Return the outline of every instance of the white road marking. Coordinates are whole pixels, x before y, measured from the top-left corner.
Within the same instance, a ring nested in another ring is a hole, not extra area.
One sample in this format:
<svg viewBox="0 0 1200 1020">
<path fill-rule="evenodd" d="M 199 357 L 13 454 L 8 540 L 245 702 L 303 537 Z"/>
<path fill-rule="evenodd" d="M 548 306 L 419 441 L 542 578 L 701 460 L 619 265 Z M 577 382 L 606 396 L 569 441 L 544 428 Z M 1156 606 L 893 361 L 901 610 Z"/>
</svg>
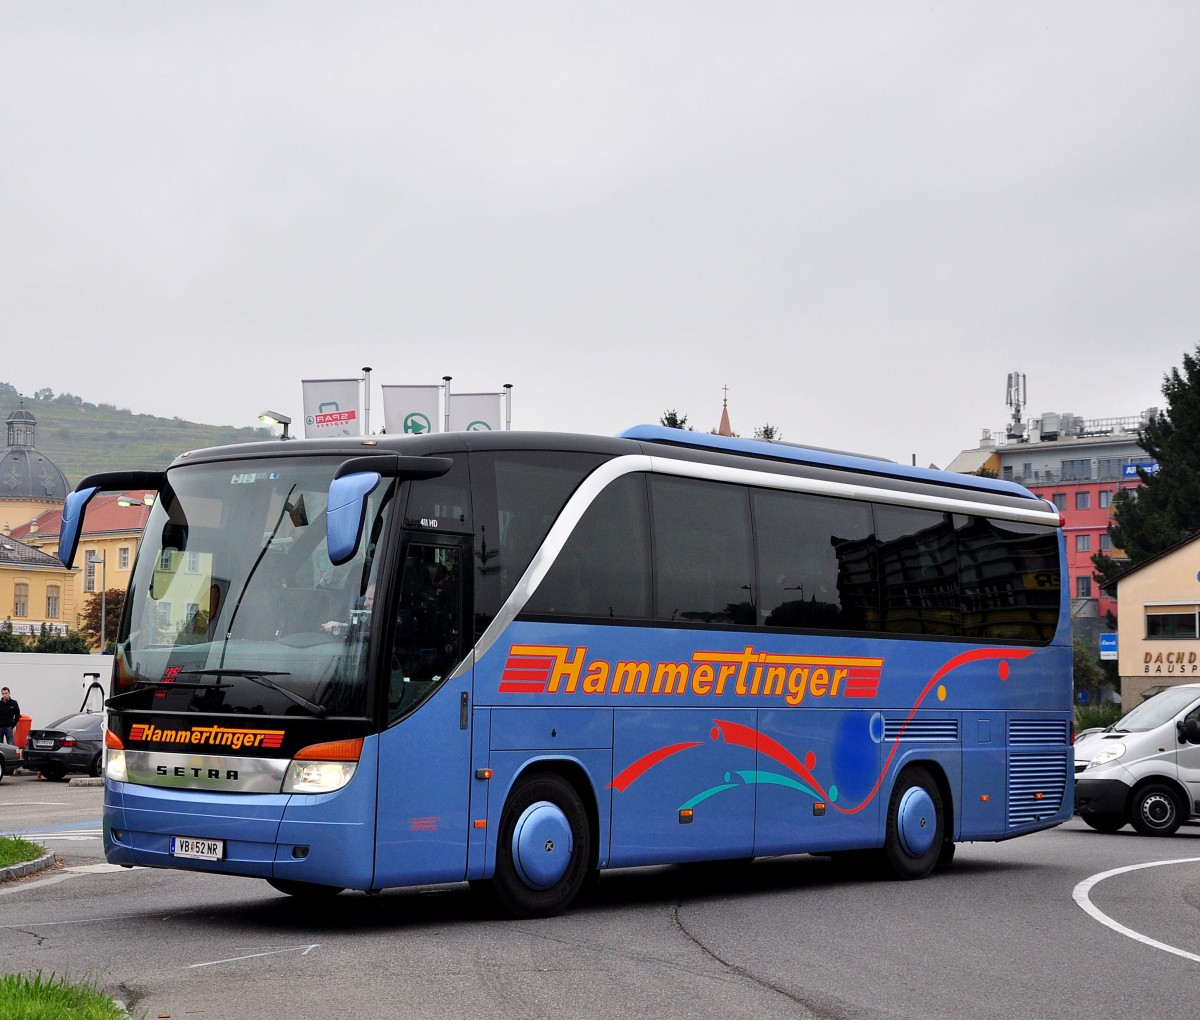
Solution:
<svg viewBox="0 0 1200 1020">
<path fill-rule="evenodd" d="M 200 963 L 189 965 L 189 969 L 193 969 L 255 958 L 294 952 L 299 952 L 303 955 L 307 955 L 321 944 L 309 944 L 311 945 L 276 949 L 253 953 L 242 956 Z"/>
<path fill-rule="evenodd" d="M 34 842 L 42 842 L 56 840 L 67 840 L 76 841 L 90 839 L 98 839 L 102 837 L 104 831 L 100 828 L 80 828 L 76 829 L 66 829 L 49 832 L 33 833 L 20 833 L 20 838 Z"/>
<path fill-rule="evenodd" d="M 1090 877 L 1077 885 L 1073 892 L 1073 899 L 1086 913 L 1118 933 L 1149 946 L 1200 963 L 1200 955 L 1171 946 L 1148 937 L 1115 921 L 1090 902 L 1089 894 L 1091 889 L 1100 882 L 1113 876 L 1153 867 L 1200 862 L 1200 857 L 1150 862 L 1113 869 Z"/>
</svg>

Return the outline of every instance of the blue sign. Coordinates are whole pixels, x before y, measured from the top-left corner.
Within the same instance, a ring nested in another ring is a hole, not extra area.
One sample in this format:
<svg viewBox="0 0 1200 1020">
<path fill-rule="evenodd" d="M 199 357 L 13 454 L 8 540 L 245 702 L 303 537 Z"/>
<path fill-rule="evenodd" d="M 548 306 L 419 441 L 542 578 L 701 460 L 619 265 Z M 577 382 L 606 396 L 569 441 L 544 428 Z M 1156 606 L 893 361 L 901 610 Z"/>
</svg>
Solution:
<svg viewBox="0 0 1200 1020">
<path fill-rule="evenodd" d="M 1099 656 L 1101 660 L 1116 660 L 1118 657 L 1118 637 L 1117 633 L 1101 633 L 1099 636 L 1099 642 L 1100 652 Z"/>
<path fill-rule="evenodd" d="M 1122 466 L 1122 478 L 1127 479 L 1138 478 L 1138 468 L 1141 468 L 1146 474 L 1151 475 L 1157 474 L 1159 466 L 1157 462 L 1150 461 L 1148 462 L 1143 462 L 1127 464 Z"/>
</svg>

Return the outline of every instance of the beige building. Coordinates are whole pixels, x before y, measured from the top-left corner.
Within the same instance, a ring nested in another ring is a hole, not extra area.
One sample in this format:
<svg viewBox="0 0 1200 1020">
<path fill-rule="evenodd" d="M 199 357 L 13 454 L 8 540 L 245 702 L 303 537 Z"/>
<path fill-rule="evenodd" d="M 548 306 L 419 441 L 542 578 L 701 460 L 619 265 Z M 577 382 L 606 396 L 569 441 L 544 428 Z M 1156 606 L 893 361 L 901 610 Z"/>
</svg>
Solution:
<svg viewBox="0 0 1200 1020">
<path fill-rule="evenodd" d="M 57 558 L 62 509 L 70 484 L 55 464 L 35 449 L 36 417 L 22 406 L 7 417 L 7 446 L 0 454 L 0 622 L 10 620 L 15 633 L 38 634 L 43 622 L 59 633 L 80 628 L 79 616 L 89 598 L 103 589 L 126 590 L 152 497 L 143 491 L 96 496 L 89 508 L 72 571 L 63 568 Z"/>
<path fill-rule="evenodd" d="M 1200 681 L 1200 533 L 1121 575 L 1117 580 L 1118 612 L 1118 658 L 1123 706 L 1127 711 L 1142 701 L 1147 690 L 1161 686 Z"/>
</svg>

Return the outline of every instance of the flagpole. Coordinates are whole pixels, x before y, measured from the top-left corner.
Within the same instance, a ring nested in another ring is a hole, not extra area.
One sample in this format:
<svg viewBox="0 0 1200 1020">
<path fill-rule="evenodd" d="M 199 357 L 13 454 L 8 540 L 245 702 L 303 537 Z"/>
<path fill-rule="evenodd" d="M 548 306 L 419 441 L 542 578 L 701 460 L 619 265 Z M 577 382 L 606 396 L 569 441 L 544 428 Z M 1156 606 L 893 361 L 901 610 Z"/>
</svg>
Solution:
<svg viewBox="0 0 1200 1020">
<path fill-rule="evenodd" d="M 449 403 L 450 395 L 450 383 L 453 376 L 447 375 L 443 377 L 445 402 L 444 419 L 444 432 L 450 432 L 450 407 Z"/>
<path fill-rule="evenodd" d="M 506 430 L 511 430 L 511 401 L 513 384 L 507 383 L 502 385 L 505 391 L 506 405 Z"/>
<path fill-rule="evenodd" d="M 364 415 L 364 435 L 368 436 L 371 434 L 369 422 L 370 416 L 370 375 L 372 370 L 370 366 L 365 366 L 361 369 L 364 374 L 365 382 Z"/>
</svg>

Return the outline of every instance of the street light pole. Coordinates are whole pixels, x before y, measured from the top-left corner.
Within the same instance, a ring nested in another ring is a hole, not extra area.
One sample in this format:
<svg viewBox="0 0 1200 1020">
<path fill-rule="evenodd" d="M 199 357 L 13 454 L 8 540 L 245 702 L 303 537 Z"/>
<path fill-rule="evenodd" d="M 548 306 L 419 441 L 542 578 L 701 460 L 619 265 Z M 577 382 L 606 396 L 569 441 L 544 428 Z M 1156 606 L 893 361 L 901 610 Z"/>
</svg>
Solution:
<svg viewBox="0 0 1200 1020">
<path fill-rule="evenodd" d="M 100 630 L 100 654 L 103 655 L 105 650 L 106 599 L 106 549 L 97 554 L 94 549 L 88 553 L 88 559 L 93 564 L 99 562 L 102 568 L 101 591 Z"/>
</svg>

